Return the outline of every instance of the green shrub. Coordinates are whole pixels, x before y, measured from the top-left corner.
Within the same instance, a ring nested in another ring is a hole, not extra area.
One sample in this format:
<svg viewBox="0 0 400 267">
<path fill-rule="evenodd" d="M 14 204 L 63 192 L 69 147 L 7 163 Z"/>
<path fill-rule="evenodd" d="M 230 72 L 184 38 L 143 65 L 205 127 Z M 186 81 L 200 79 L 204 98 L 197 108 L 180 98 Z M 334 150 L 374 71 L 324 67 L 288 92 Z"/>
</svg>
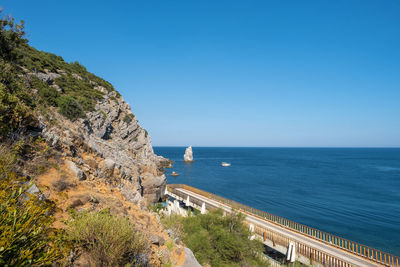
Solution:
<svg viewBox="0 0 400 267">
<path fill-rule="evenodd" d="M 12 92 L 9 88 L 4 85 L 5 84 L 0 83 L 0 139 L 8 134 L 18 128 L 22 129 L 32 123 L 33 119 L 32 112 L 31 108 L 18 98 L 17 94 Z"/>
<path fill-rule="evenodd" d="M 51 87 L 46 83 L 34 76 L 30 76 L 30 84 L 32 88 L 38 90 L 38 93 L 41 98 L 42 101 L 47 105 L 53 106 L 57 106 L 57 99 L 60 95 L 60 94 L 55 88 Z"/>
<path fill-rule="evenodd" d="M 48 86 L 39 90 L 39 96 L 44 100 L 46 104 L 56 107 L 58 105 L 57 100 L 60 94 L 59 93 L 55 88 L 51 87 Z"/>
<path fill-rule="evenodd" d="M 62 257 L 57 231 L 51 228 L 54 219 L 51 215 L 54 209 L 54 203 L 38 200 L 36 196 L 27 194 L 27 190 L 31 185 L 23 178 L 17 178 L 12 171 L 15 158 L 13 154 L 6 151 L 4 147 L 0 147 L 0 251 L 0 266 L 23 266 L 32 265 L 36 266 L 49 265 Z"/>
<path fill-rule="evenodd" d="M 102 115 L 105 120 L 107 118 L 107 114 L 102 110 L 100 110 L 100 112 Z"/>
<path fill-rule="evenodd" d="M 183 228 L 184 219 L 183 217 L 176 214 L 172 214 L 171 216 L 165 217 L 162 218 L 162 222 L 165 227 L 172 230 L 174 235 L 174 238 L 177 238 L 182 239 L 184 235 Z"/>
<path fill-rule="evenodd" d="M 80 64 L 77 61 L 70 63 L 65 62 L 63 58 L 54 54 L 42 51 L 39 51 L 25 43 L 21 43 L 18 48 L 14 49 L 18 59 L 17 62 L 32 72 L 44 72 L 46 69 L 52 72 L 57 72 L 61 70 L 65 71 L 67 74 L 72 75 L 73 73 L 77 74 L 83 78 L 83 81 L 92 81 L 101 86 L 105 87 L 109 91 L 115 90 L 111 84 L 103 79 L 87 71 L 85 67 Z"/>
<path fill-rule="evenodd" d="M 130 113 L 128 114 L 126 114 L 123 119 L 124 122 L 128 124 L 133 120 L 135 116 L 133 115 L 135 114 Z"/>
<path fill-rule="evenodd" d="M 23 43 L 25 43 L 27 39 L 24 39 L 24 23 L 22 20 L 18 25 L 13 18 L 7 16 L 0 18 L 0 56 L 8 61 L 12 61 L 16 60 L 18 56 L 15 50 Z M 0 12 L 1 15 L 1 9 Z"/>
<path fill-rule="evenodd" d="M 133 226 L 127 219 L 113 216 L 107 210 L 95 213 L 85 212 L 74 214 L 72 219 L 67 222 L 66 236 L 66 240 L 83 249 L 89 254 L 95 266 L 122 266 L 126 264 L 135 264 L 136 256 L 142 253 L 146 253 L 147 245 L 144 238 L 140 234 L 135 231 Z"/>
<path fill-rule="evenodd" d="M 263 249 L 261 242 L 248 239 L 252 234 L 249 230 L 248 226 L 244 223 L 244 216 L 239 213 L 234 213 L 224 216 L 222 210 L 215 210 L 203 215 L 192 216 L 184 218 L 176 215 L 173 215 L 163 221 L 167 228 L 171 228 L 175 234 L 183 236 L 183 241 L 193 252 L 197 259 L 202 265 L 221 266 L 239 266 L 243 265 L 254 266 L 266 266 L 267 264 L 262 257 Z"/>
<path fill-rule="evenodd" d="M 94 111 L 95 109 L 94 101 L 90 98 L 89 98 L 82 96 L 77 96 L 77 102 L 79 103 L 83 110 L 88 111 Z"/>
<path fill-rule="evenodd" d="M 163 209 L 164 209 L 163 205 L 160 203 L 155 203 L 157 204 L 152 204 L 148 206 L 149 210 L 154 211 L 152 212 L 158 213 Z"/>
<path fill-rule="evenodd" d="M 74 97 L 80 104 L 84 111 L 93 111 L 95 106 L 96 102 L 103 97 L 103 93 L 99 91 L 94 89 L 92 85 L 86 80 L 82 80 L 75 78 L 72 76 L 63 76 L 56 79 L 56 84 L 62 88 L 65 92 L 65 94 Z"/>
<path fill-rule="evenodd" d="M 60 114 L 71 120 L 75 120 L 79 118 L 83 118 L 85 117 L 85 113 L 83 111 L 81 107 L 78 103 L 73 97 L 67 96 L 62 96 L 58 98 L 57 103 L 58 101 L 59 110 Z"/>
</svg>

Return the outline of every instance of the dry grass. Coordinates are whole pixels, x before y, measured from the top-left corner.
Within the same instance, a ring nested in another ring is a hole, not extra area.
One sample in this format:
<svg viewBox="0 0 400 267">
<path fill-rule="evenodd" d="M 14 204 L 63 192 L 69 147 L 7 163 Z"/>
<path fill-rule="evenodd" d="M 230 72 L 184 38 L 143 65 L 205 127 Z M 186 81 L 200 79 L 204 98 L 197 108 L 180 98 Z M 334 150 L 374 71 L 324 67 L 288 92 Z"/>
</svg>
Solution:
<svg viewBox="0 0 400 267">
<path fill-rule="evenodd" d="M 66 239 L 75 245 L 80 247 L 88 253 L 91 260 L 97 266 L 122 266 L 128 264 L 142 264 L 138 260 L 138 255 L 145 254 L 148 250 L 148 245 L 143 236 L 134 230 L 134 226 L 125 218 L 112 216 L 107 210 L 95 213 L 85 212 L 79 214 L 75 214 L 72 219 L 67 222 Z"/>
</svg>

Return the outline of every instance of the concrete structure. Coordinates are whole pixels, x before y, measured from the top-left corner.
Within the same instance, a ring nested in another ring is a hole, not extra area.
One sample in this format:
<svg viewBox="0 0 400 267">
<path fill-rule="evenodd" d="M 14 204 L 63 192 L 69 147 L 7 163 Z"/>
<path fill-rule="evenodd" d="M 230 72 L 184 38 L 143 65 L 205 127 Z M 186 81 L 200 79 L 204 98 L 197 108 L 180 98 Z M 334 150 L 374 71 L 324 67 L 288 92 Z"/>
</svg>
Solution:
<svg viewBox="0 0 400 267">
<path fill-rule="evenodd" d="M 288 256 L 290 262 L 297 260 L 303 263 L 318 266 L 332 266 L 336 267 L 361 266 L 388 266 L 399 267 L 400 258 L 398 257 L 334 235 L 270 214 L 198 189 L 185 185 L 167 185 L 166 194 L 176 199 L 185 202 L 190 196 L 190 206 L 202 211 L 220 208 L 227 213 L 237 210 L 246 215 L 246 221 L 259 239 L 266 245 Z"/>
</svg>

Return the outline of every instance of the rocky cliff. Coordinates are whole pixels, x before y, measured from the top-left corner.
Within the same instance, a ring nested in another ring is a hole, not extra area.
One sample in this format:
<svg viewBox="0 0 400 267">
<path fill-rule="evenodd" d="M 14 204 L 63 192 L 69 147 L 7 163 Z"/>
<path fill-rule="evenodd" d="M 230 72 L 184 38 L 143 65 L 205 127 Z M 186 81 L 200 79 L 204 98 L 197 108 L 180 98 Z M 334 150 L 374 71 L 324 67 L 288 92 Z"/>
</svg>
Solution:
<svg viewBox="0 0 400 267">
<path fill-rule="evenodd" d="M 62 165 L 67 161 L 71 170 L 76 173 L 79 180 L 103 179 L 113 186 L 118 187 L 131 202 L 141 202 L 142 198 L 150 202 L 155 202 L 163 198 L 166 182 L 162 167 L 169 165 L 167 160 L 154 154 L 147 131 L 141 128 L 130 107 L 110 83 L 90 72 L 78 62 L 65 62 L 61 56 L 38 50 L 30 46 L 24 36 L 23 23 L 19 24 L 9 17 L 0 18 L 0 145 L 7 144 L 13 146 L 12 150 L 19 153 L 21 173 L 34 177 L 51 166 L 43 166 L 34 172 L 33 162 L 44 155 L 36 155 L 26 147 L 38 145 L 43 137 L 50 146 L 44 154 L 53 153 L 65 162 L 56 162 Z"/>
<path fill-rule="evenodd" d="M 105 179 L 114 185 L 119 187 L 125 196 L 132 202 L 140 202 L 143 196 L 148 202 L 156 202 L 163 198 L 165 189 L 166 181 L 162 168 L 168 160 L 154 154 L 149 136 L 146 130 L 140 127 L 136 118 L 132 113 L 131 108 L 115 90 L 109 90 L 93 81 L 89 80 L 94 89 L 100 92 L 102 96 L 95 105 L 93 111 L 87 112 L 85 117 L 72 121 L 59 114 L 55 108 L 48 108 L 45 114 L 39 114 L 39 127 L 42 135 L 52 147 L 63 151 L 72 163 L 71 168 L 75 170 L 80 179 Z M 68 75 L 61 69 L 56 73 L 45 70 L 44 72 L 27 73 L 28 78 L 34 76 L 60 91 L 64 91 L 63 87 L 57 84 L 57 78 Z M 68 78 L 82 80 L 82 77 L 75 73 Z"/>
<path fill-rule="evenodd" d="M 80 266 L 101 266 L 105 261 L 94 256 L 94 248 L 75 240 L 69 240 L 65 251 L 57 246 L 65 241 L 64 231 L 58 231 L 70 227 L 66 222 L 76 222 L 82 214 L 110 214 L 118 220 L 131 222 L 130 228 L 141 237 L 127 244 L 116 239 L 97 243 L 109 247 L 116 242 L 133 250 L 117 255 L 121 262 L 139 262 L 145 266 L 180 266 L 193 260 L 181 243 L 171 237 L 161 224 L 159 216 L 149 204 L 158 201 L 164 197 L 166 182 L 163 168 L 171 166 L 170 161 L 154 154 L 148 133 L 139 124 L 130 107 L 110 83 L 89 72 L 77 62 L 67 63 L 60 56 L 37 50 L 29 45 L 24 37 L 23 25 L 15 23 L 13 18 L 0 18 L 0 159 L 2 184 L 1 193 L 7 206 L 14 198 L 17 213 L 11 209 L 3 214 L 10 229 L 10 233 L 21 230 L 15 227 L 15 221 L 26 220 L 26 213 L 32 220 L 23 227 L 25 232 L 35 236 L 34 241 L 26 236 L 9 234 L 19 241 L 8 244 L 14 251 L 8 261 L 20 257 L 51 262 L 44 254 L 61 260 L 55 265 Z M 103 222 L 96 219 L 84 226 L 96 233 L 91 238 L 96 241 L 96 235 L 103 236 L 105 228 L 96 226 Z M 35 201 L 29 201 L 35 209 L 24 209 L 28 197 Z M 43 230 L 60 233 L 56 235 L 41 234 Z M 24 246 L 10 246 L 18 242 Z M 140 247 L 138 251 L 131 246 Z M 114 227 L 116 235 L 119 229 Z M 12 251 L 6 247 L 4 251 Z"/>
</svg>

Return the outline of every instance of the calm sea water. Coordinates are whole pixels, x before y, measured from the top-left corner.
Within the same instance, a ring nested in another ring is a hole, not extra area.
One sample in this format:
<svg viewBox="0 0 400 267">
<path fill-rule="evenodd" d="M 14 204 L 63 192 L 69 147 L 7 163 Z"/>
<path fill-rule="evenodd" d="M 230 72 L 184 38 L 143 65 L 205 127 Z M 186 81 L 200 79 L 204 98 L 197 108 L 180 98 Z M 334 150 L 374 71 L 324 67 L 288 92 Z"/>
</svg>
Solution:
<svg viewBox="0 0 400 267">
<path fill-rule="evenodd" d="M 193 148 L 195 162 L 187 165 L 183 161 L 184 147 L 154 147 L 156 153 L 175 161 L 173 169 L 167 169 L 167 183 L 184 183 L 295 221 L 400 256 L 400 149 L 371 148 L 203 148 Z M 231 167 L 221 167 L 221 161 L 231 162 Z M 175 177 L 168 175 L 174 170 L 181 176 Z"/>
</svg>

